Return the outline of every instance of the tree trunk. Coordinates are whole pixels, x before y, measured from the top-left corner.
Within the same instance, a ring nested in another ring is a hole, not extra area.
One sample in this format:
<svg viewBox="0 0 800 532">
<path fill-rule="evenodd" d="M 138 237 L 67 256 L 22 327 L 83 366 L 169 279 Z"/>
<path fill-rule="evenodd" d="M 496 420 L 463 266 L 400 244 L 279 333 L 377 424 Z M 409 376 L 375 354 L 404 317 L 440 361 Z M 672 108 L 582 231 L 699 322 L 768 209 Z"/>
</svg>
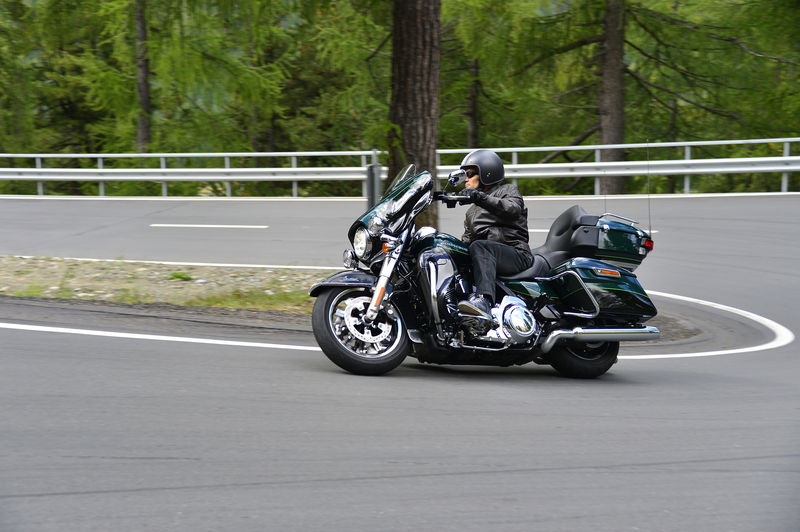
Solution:
<svg viewBox="0 0 800 532">
<path fill-rule="evenodd" d="M 150 76 L 148 50 L 148 34 L 146 18 L 146 0 L 135 0 L 135 27 L 136 79 L 136 84 L 139 106 L 137 125 L 136 147 L 138 152 L 148 152 L 151 140 L 151 127 L 152 107 L 150 93 Z"/>
<path fill-rule="evenodd" d="M 625 8 L 624 0 L 607 0 L 604 17 L 604 33 L 601 54 L 601 86 L 598 98 L 601 144 L 624 144 L 625 133 L 624 98 L 624 19 Z M 624 192 L 626 178 L 617 176 L 602 176 L 600 180 L 600 193 L 605 194 L 619 194 Z M 625 161 L 624 149 L 601 150 L 600 161 Z"/>
<path fill-rule="evenodd" d="M 467 147 L 472 148 L 479 148 L 479 106 L 478 102 L 480 93 L 479 68 L 477 59 L 471 61 L 470 66 L 470 75 L 472 79 L 470 86 L 468 97 L 467 128 Z"/>
<path fill-rule="evenodd" d="M 389 135 L 390 177 L 406 164 L 413 163 L 417 165 L 418 170 L 428 170 L 436 176 L 436 152 L 439 104 L 440 22 L 440 0 L 394 0 L 393 17 L 392 90 L 389 120 L 394 126 Z M 417 218 L 417 225 L 438 226 L 438 213 L 437 204 L 433 204 Z"/>
</svg>

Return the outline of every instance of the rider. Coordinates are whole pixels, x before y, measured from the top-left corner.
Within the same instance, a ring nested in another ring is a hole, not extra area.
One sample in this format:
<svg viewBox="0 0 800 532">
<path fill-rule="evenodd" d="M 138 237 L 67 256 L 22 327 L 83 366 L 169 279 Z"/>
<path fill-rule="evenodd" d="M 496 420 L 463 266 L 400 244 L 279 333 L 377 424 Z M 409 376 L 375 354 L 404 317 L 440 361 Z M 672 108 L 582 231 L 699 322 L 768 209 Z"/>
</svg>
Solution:
<svg viewBox="0 0 800 532">
<path fill-rule="evenodd" d="M 529 236 L 527 221 L 527 210 L 518 189 L 514 184 L 504 183 L 504 164 L 494 151 L 479 149 L 471 152 L 463 159 L 460 168 L 466 171 L 466 187 L 462 194 L 470 197 L 474 204 L 467 210 L 464 224 L 465 230 L 462 240 L 469 245 L 473 276 L 476 290 L 468 299 L 458 303 L 459 310 L 465 313 L 490 317 L 490 310 L 494 304 L 496 274 L 512 275 L 533 266 L 533 258 L 528 244 Z"/>
</svg>

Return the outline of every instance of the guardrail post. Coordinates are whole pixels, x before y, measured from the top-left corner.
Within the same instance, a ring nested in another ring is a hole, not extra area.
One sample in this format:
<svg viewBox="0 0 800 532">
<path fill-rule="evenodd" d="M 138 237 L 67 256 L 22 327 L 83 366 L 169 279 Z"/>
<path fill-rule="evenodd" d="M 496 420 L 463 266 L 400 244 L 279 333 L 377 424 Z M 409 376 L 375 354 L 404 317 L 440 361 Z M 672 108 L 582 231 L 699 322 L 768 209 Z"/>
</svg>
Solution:
<svg viewBox="0 0 800 532">
<path fill-rule="evenodd" d="M 292 185 L 292 194 L 293 198 L 298 196 L 298 182 L 293 180 Z M 293 168 L 297 168 L 297 157 L 292 155 L 291 160 L 291 167 Z"/>
<path fill-rule="evenodd" d="M 783 193 L 788 192 L 789 177 L 788 172 L 782 172 L 781 190 Z M 790 142 L 783 142 L 783 157 L 790 157 Z"/>
<path fill-rule="evenodd" d="M 512 165 L 517 165 L 518 163 L 518 152 L 514 151 L 513 153 L 512 151 Z M 512 183 L 516 186 L 518 186 L 518 180 L 519 179 L 516 178 L 512 179 Z"/>
<path fill-rule="evenodd" d="M 40 195 L 44 195 L 44 184 L 42 181 L 38 181 L 37 184 L 37 194 Z M 42 167 L 42 162 L 40 157 L 36 157 L 35 162 L 35 164 L 37 169 L 41 169 Z"/>
<path fill-rule="evenodd" d="M 382 195 L 382 179 L 381 170 L 382 170 L 379 159 L 378 150 L 373 148 L 371 156 L 371 164 L 374 168 L 374 177 L 373 192 L 375 195 L 373 206 Z M 362 156 L 362 164 L 368 167 L 368 180 L 369 178 L 369 167 L 366 163 L 366 156 Z M 365 180 L 364 186 L 368 185 Z M 367 196 L 365 187 L 365 196 Z M 436 157 L 439 157 L 438 152 Z"/>
<path fill-rule="evenodd" d="M 162 196 L 168 196 L 168 182 L 166 181 L 162 181 Z M 161 156 L 160 161 L 160 167 L 163 169 L 167 167 L 166 158 Z"/>
<path fill-rule="evenodd" d="M 98 184 L 99 188 L 98 195 L 102 197 L 106 196 L 105 191 L 105 181 L 99 181 Z M 104 161 L 102 157 L 97 159 L 97 165 L 98 169 L 103 169 L 104 167 Z"/>
<path fill-rule="evenodd" d="M 372 207 L 379 201 L 381 194 L 381 168 L 379 164 L 371 164 L 367 166 L 367 176 L 365 181 L 367 204 L 367 209 Z"/>
<path fill-rule="evenodd" d="M 232 189 L 231 182 L 227 180 L 224 184 L 227 198 L 232 196 Z M 225 156 L 224 159 L 225 168 L 230 170 L 230 156 Z"/>
<path fill-rule="evenodd" d="M 691 191 L 691 179 L 690 175 L 684 175 L 684 194 L 689 194 Z M 692 156 L 691 150 L 691 146 L 684 146 L 684 160 L 691 160 Z"/>
<path fill-rule="evenodd" d="M 595 176 L 594 181 L 594 195 L 600 195 L 601 186 L 600 185 L 600 176 Z M 595 162 L 601 162 L 601 150 L 596 148 L 595 153 Z"/>
</svg>

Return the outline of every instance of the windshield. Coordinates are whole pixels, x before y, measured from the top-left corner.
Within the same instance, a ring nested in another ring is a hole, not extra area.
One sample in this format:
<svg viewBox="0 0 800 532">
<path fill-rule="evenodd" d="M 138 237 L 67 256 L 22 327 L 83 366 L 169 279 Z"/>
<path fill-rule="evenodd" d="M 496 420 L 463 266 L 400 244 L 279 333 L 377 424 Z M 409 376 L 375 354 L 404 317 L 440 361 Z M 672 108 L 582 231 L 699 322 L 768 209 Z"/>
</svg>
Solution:
<svg viewBox="0 0 800 532">
<path fill-rule="evenodd" d="M 416 168 L 414 164 L 410 164 L 405 167 L 401 169 L 395 177 L 390 184 L 382 197 L 382 199 L 387 197 L 393 194 L 400 185 L 407 177 L 412 176 L 416 173 Z"/>
<path fill-rule="evenodd" d="M 425 207 L 430 203 L 433 184 L 433 179 L 430 173 L 426 172 L 416 174 L 416 167 L 412 164 L 402 169 L 393 180 L 377 204 L 358 218 L 351 230 L 351 236 L 358 224 L 370 228 L 370 221 L 374 218 L 379 218 L 381 222 L 380 226 L 385 228 L 391 233 L 396 234 L 400 231 Z"/>
</svg>

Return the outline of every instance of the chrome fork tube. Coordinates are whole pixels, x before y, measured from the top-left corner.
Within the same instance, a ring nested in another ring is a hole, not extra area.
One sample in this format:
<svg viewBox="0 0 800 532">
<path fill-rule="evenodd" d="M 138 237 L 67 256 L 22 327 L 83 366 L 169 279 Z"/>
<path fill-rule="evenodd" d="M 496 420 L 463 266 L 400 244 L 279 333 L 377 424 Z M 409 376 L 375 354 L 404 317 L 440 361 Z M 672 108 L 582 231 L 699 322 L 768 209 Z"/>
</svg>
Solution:
<svg viewBox="0 0 800 532">
<path fill-rule="evenodd" d="M 401 255 L 410 231 L 410 227 L 400 235 L 396 242 L 396 247 L 387 256 L 384 260 L 378 280 L 373 289 L 373 295 L 369 305 L 365 314 L 365 320 L 369 322 L 373 321 L 377 316 L 382 304 L 384 297 L 386 288 Z"/>
</svg>

